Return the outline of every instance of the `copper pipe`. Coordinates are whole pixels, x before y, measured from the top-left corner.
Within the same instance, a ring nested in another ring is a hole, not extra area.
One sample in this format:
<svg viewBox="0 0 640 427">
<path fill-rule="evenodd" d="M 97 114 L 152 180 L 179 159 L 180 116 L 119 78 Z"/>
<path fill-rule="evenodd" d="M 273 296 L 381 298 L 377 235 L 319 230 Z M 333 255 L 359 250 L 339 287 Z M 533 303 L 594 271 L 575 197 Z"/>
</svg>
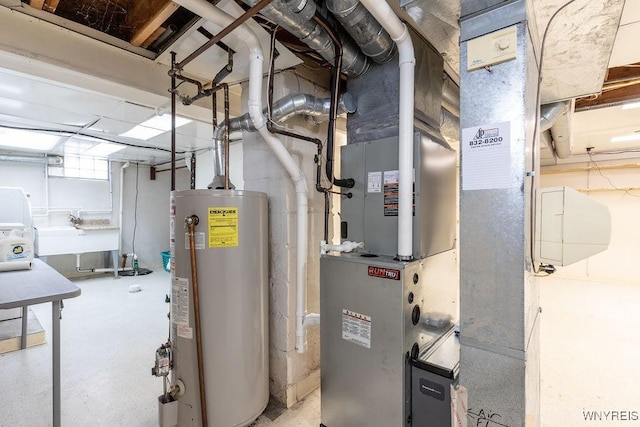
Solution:
<svg viewBox="0 0 640 427">
<path fill-rule="evenodd" d="M 256 14 L 262 9 L 269 4 L 273 0 L 262 0 L 258 3 L 249 9 L 243 14 L 213 37 L 181 62 L 177 64 L 177 68 L 181 70 L 190 62 L 196 58 L 209 48 L 217 43 L 234 30 Z"/>
<path fill-rule="evenodd" d="M 194 230 L 199 221 L 197 215 L 193 215 L 185 218 L 185 224 L 188 229 L 190 248 L 190 256 L 192 283 L 192 289 L 194 305 L 195 329 L 198 372 L 202 426 L 208 427 L 206 403 L 206 393 L 205 389 L 202 344 L 202 340 L 200 316 L 199 297 L 197 274 L 197 268 L 195 246 Z"/>
<path fill-rule="evenodd" d="M 176 157 L 175 159 L 176 151 L 176 129 L 175 125 L 176 121 L 176 101 L 177 91 L 176 78 L 174 73 L 171 73 L 171 191 L 175 191 L 175 179 Z M 176 53 L 171 51 L 171 72 L 175 71 L 176 62 Z"/>
</svg>

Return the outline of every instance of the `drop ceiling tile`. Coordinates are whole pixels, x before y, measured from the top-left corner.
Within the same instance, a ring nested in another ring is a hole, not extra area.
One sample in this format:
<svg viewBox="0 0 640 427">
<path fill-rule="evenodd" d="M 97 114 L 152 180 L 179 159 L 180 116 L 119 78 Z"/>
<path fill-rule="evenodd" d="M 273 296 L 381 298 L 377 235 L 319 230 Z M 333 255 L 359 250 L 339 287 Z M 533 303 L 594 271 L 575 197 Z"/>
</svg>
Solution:
<svg viewBox="0 0 640 427">
<path fill-rule="evenodd" d="M 608 66 L 611 68 L 640 62 L 640 50 L 637 46 L 640 33 L 640 21 L 636 21 L 636 22 L 621 26 L 618 30 Z M 640 6 L 640 1 L 636 3 Z"/>
</svg>

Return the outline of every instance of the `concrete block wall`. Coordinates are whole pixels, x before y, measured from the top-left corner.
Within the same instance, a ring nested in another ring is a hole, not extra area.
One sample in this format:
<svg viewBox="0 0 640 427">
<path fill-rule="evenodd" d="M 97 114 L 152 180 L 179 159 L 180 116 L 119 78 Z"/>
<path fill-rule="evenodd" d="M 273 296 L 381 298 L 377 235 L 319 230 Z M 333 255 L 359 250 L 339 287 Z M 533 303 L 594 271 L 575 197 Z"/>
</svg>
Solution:
<svg viewBox="0 0 640 427">
<path fill-rule="evenodd" d="M 295 350 L 296 256 L 296 193 L 289 176 L 258 133 L 244 133 L 243 138 L 243 177 L 245 190 L 261 191 L 269 194 L 269 238 L 270 260 L 269 297 L 270 347 L 270 391 L 272 396 L 287 406 L 291 406 L 319 386 L 319 327 L 310 327 L 308 334 L 308 352 L 300 355 Z M 323 195 L 315 191 L 315 162 L 316 146 L 311 143 L 278 135 L 280 139 L 295 159 L 305 175 L 309 189 L 309 227 L 307 275 L 307 302 L 308 312 L 319 313 L 319 243 L 322 238 L 324 202 Z M 274 101 L 290 93 L 304 92 L 318 96 L 328 96 L 326 90 L 290 71 L 275 75 L 274 81 Z M 326 124 L 318 125 L 311 123 L 303 117 L 295 117 L 285 123 L 286 129 L 326 140 Z M 243 105 L 246 105 L 246 90 L 243 90 Z"/>
</svg>

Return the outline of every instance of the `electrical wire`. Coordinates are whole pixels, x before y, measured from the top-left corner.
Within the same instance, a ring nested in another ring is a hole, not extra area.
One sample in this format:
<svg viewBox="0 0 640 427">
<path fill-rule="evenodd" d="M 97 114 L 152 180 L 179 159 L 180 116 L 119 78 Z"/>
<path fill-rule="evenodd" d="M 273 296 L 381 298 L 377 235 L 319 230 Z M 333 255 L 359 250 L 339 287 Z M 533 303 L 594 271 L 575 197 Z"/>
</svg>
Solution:
<svg viewBox="0 0 640 427">
<path fill-rule="evenodd" d="M 551 25 L 559 13 L 575 2 L 577 0 L 569 0 L 557 9 L 550 17 L 545 28 L 541 41 L 540 58 L 538 66 L 538 76 L 537 80 L 535 105 L 537 110 L 534 128 L 531 155 L 531 167 L 530 204 L 530 254 L 532 269 L 536 275 L 541 271 L 535 266 L 534 257 L 534 250 L 535 230 L 534 226 L 535 222 L 536 202 L 536 193 L 535 193 L 537 178 L 535 174 L 536 160 L 536 150 L 540 149 L 536 145 L 537 138 L 536 137 L 540 120 L 540 113 L 541 85 L 543 77 L 542 73 L 544 57 L 544 53 L 547 37 Z"/>
<path fill-rule="evenodd" d="M 8 129 L 30 131 L 61 135 L 72 137 L 77 135 L 112 143 L 127 146 L 125 147 L 147 149 L 157 151 L 161 151 L 170 153 L 172 150 L 160 147 L 148 145 L 128 143 L 100 136 L 96 136 L 91 134 L 86 133 L 47 128 L 36 128 L 17 126 L 13 126 L 2 124 L 0 124 L 0 128 L 4 128 Z M 176 154 L 187 154 L 191 151 L 177 151 Z"/>
<path fill-rule="evenodd" d="M 630 193 L 629 189 L 620 188 L 615 185 L 611 180 L 611 179 L 603 174 L 601 169 L 597 162 L 593 160 L 591 152 L 590 151 L 586 154 L 588 154 L 590 160 L 595 166 L 597 170 L 601 177 L 608 181 L 612 188 L 616 189 L 614 190 L 622 191 L 626 194 L 633 197 L 640 197 L 639 195 L 635 195 Z"/>
</svg>

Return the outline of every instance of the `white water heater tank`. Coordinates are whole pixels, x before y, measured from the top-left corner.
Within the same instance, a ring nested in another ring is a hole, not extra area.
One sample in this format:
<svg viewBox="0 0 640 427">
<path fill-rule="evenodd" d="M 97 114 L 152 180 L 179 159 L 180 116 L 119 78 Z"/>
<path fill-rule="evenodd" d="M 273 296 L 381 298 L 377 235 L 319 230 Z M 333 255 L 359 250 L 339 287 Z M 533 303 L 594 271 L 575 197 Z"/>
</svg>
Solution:
<svg viewBox="0 0 640 427">
<path fill-rule="evenodd" d="M 200 405 L 199 374 L 204 377 L 208 426 L 240 427 L 250 425 L 265 409 L 269 398 L 268 337 L 268 242 L 267 197 L 264 193 L 228 190 L 186 190 L 171 192 L 171 253 L 172 257 L 171 338 L 173 349 L 172 385 L 181 380 L 185 387 L 184 394 L 178 397 L 178 426 L 202 426 Z M 194 235 L 197 266 L 199 305 L 203 355 L 203 372 L 198 372 L 194 305 L 188 231 L 185 227 L 185 218 L 193 215 L 198 217 Z"/>
</svg>

